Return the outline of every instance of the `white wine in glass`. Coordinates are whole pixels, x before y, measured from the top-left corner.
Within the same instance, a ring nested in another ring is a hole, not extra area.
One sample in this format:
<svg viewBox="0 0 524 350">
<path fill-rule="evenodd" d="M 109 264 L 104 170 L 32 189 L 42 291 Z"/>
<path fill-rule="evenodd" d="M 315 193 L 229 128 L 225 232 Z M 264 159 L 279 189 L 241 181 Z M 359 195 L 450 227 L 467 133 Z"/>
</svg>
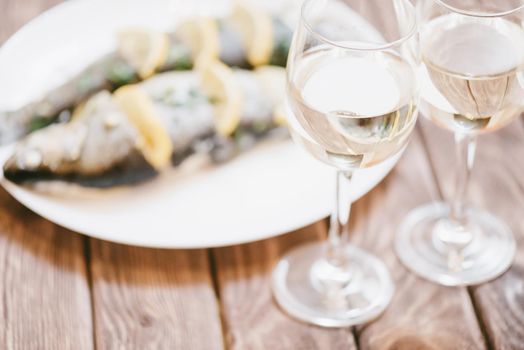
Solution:
<svg viewBox="0 0 524 350">
<path fill-rule="evenodd" d="M 299 143 L 309 143 L 304 146 L 318 148 L 311 153 L 321 160 L 340 169 L 351 170 L 372 166 L 385 160 L 401 150 L 405 146 L 416 120 L 417 108 L 414 93 L 416 87 L 413 67 L 400 56 L 392 52 L 379 52 L 372 55 L 358 55 L 342 52 L 338 49 L 320 48 L 307 53 L 300 64 L 295 69 L 297 73 L 289 83 L 290 97 L 289 101 L 296 121 L 290 120 L 290 130 Z"/>
<path fill-rule="evenodd" d="M 395 156 L 405 147 L 417 118 L 418 88 L 415 77 L 419 59 L 417 29 L 414 9 L 409 0 L 306 0 L 303 5 L 299 24 L 294 35 L 287 66 L 287 101 L 289 108 L 288 123 L 293 139 L 315 157 L 338 170 L 334 205 L 328 237 L 325 242 L 315 242 L 298 247 L 287 253 L 278 263 L 273 272 L 272 286 L 275 299 L 286 312 L 301 320 L 326 327 L 343 327 L 364 323 L 380 315 L 390 302 L 394 291 L 394 286 L 387 268 L 380 259 L 357 247 L 347 243 L 349 213 L 351 204 L 348 191 L 353 170 L 369 167 Z"/>
<path fill-rule="evenodd" d="M 418 4 L 420 19 L 421 63 L 419 73 L 422 100 L 420 106 L 421 112 L 436 124 L 455 133 L 456 146 L 455 191 L 448 204 L 435 203 L 417 208 L 410 213 L 399 228 L 396 243 L 397 255 L 406 266 L 421 276 L 441 284 L 452 286 L 478 284 L 495 278 L 507 270 L 514 258 L 516 247 L 512 232 L 503 221 L 486 211 L 465 205 L 468 183 L 474 159 L 477 136 L 501 128 L 512 121 L 524 111 L 524 3 L 516 0 L 483 1 L 479 0 L 420 0 Z"/>
<path fill-rule="evenodd" d="M 421 31 L 423 65 L 421 74 L 423 99 L 421 110 L 437 124 L 452 131 L 473 134 L 496 130 L 504 126 L 515 118 L 524 108 L 524 78 L 522 70 L 524 61 L 524 30 L 521 25 L 504 18 L 496 18 L 485 21 L 464 20 L 455 14 L 450 14 L 432 19 Z"/>
</svg>

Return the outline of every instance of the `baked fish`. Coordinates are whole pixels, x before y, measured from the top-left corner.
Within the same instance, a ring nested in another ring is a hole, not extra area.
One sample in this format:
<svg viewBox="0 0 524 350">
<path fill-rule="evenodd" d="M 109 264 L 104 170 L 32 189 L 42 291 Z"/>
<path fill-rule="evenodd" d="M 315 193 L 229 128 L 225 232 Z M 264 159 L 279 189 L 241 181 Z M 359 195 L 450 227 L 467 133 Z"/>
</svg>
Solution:
<svg viewBox="0 0 524 350">
<path fill-rule="evenodd" d="M 105 90 L 113 91 L 124 85 L 136 83 L 162 72 L 192 69 L 196 63 L 219 59 L 231 67 L 251 68 L 266 64 L 285 66 L 291 39 L 292 31 L 280 18 L 243 2 L 238 2 L 229 16 L 222 18 L 192 18 L 182 23 L 171 33 L 161 33 L 139 28 L 131 28 L 118 33 L 118 50 L 95 62 L 69 81 L 48 93 L 41 99 L 16 110 L 0 112 L 0 144 L 6 144 L 17 140 L 27 134 L 55 123 L 66 122 L 71 118 L 72 108 L 99 91 Z"/>
<path fill-rule="evenodd" d="M 285 86 L 285 69 L 273 66 L 262 66 L 252 70 L 232 69 L 217 61 L 195 71 L 161 73 L 138 84 L 127 85 L 118 89 L 112 94 L 108 91 L 98 92 L 75 109 L 69 122 L 53 125 L 30 134 L 16 144 L 12 155 L 5 163 L 3 169 L 5 178 L 17 183 L 24 183 L 49 180 L 64 180 L 91 187 L 108 187 L 138 183 L 154 176 L 170 165 L 178 165 L 194 153 L 209 154 L 211 163 L 220 163 L 251 147 L 260 139 L 286 132 L 278 126 L 282 123 L 282 102 Z"/>
</svg>

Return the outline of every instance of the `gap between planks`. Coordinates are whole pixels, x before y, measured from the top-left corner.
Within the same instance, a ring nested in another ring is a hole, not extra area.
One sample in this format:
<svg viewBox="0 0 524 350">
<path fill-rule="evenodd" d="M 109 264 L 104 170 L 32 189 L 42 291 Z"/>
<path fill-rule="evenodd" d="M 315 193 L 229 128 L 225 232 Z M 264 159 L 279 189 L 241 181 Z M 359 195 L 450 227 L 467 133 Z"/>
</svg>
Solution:
<svg viewBox="0 0 524 350">
<path fill-rule="evenodd" d="M 522 245 L 524 241 L 524 232 L 522 228 L 521 211 L 524 205 L 524 183 L 522 179 L 522 165 L 524 126 L 522 119 L 518 119 L 507 127 L 480 137 L 467 200 L 476 206 L 483 207 L 498 216 L 510 226 L 517 241 L 517 250 L 515 259 L 510 269 L 498 278 L 486 283 L 468 288 L 480 326 L 490 347 L 496 349 L 524 349 L 524 306 L 522 296 L 524 281 L 524 253 Z M 452 173 L 446 170 L 453 168 L 453 138 L 451 133 L 432 126 L 428 120 L 422 120 L 421 127 L 426 138 L 431 159 L 435 170 L 436 176 L 444 194 L 453 192 Z"/>
<path fill-rule="evenodd" d="M 478 349 L 485 348 L 485 340 L 482 335 L 470 298 L 465 288 L 452 289 L 423 280 L 403 267 L 393 250 L 393 239 L 396 229 L 405 215 L 416 206 L 426 203 L 439 197 L 420 136 L 420 132 L 417 128 L 413 134 L 411 142 L 404 155 L 390 175 L 382 183 L 354 205 L 351 230 L 353 242 L 383 259 L 388 266 L 397 287 L 393 300 L 382 316 L 375 321 L 356 328 L 361 349 L 406 349 L 410 348 L 431 349 Z"/>
<path fill-rule="evenodd" d="M 289 316 L 277 306 L 271 295 L 270 276 L 274 265 L 288 249 L 305 243 L 324 238 L 326 233 L 324 221 L 322 220 L 313 224 L 290 233 L 264 240 L 235 246 L 211 249 L 216 268 L 216 276 L 225 327 L 227 347 L 231 349 L 289 349 L 293 348 L 302 349 L 357 349 L 352 331 L 348 328 L 340 329 L 331 329 L 318 327 L 295 320 Z"/>
<path fill-rule="evenodd" d="M 91 309 L 92 336 L 93 340 L 93 349 L 97 350 L 96 333 L 96 318 L 94 298 L 93 283 L 93 278 L 91 266 L 91 244 L 90 239 L 94 239 L 87 236 L 81 235 L 82 242 L 85 267 L 87 283 L 88 284 L 89 298 Z"/>
<path fill-rule="evenodd" d="M 446 201 L 442 187 L 438 179 L 437 172 L 435 167 L 435 163 L 432 159 L 431 154 L 429 150 L 430 145 L 429 145 L 425 134 L 422 129 L 420 122 L 418 122 L 416 126 L 417 131 L 420 136 L 424 152 L 428 160 L 427 162 L 430 169 L 430 173 L 436 188 L 438 196 L 441 201 Z M 478 305 L 473 294 L 472 287 L 459 287 L 462 288 L 466 288 L 469 297 L 480 329 L 486 345 L 488 350 L 494 349 L 493 344 L 485 325 L 482 319 Z M 419 118 L 425 118 L 424 116 L 420 115 Z M 433 125 L 434 128 L 439 126 Z"/>
<path fill-rule="evenodd" d="M 229 348 L 227 338 L 228 331 L 226 322 L 224 316 L 223 303 L 222 305 L 219 284 L 216 263 L 213 255 L 212 248 L 208 248 L 207 251 L 207 255 L 210 277 L 211 277 L 212 285 L 216 299 L 220 322 L 221 326 L 223 347 L 224 350 L 228 350 Z"/>
</svg>

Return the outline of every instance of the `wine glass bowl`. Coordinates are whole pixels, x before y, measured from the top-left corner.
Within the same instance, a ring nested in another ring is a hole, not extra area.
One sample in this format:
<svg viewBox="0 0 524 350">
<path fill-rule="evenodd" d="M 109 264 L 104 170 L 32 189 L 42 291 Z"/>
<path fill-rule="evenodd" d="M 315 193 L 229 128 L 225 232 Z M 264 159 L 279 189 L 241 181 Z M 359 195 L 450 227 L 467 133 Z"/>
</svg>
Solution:
<svg viewBox="0 0 524 350">
<path fill-rule="evenodd" d="M 416 120 L 417 110 L 416 81 L 414 71 L 418 57 L 417 41 L 412 39 L 414 18 L 411 28 L 401 20 L 395 30 L 391 30 L 393 19 L 381 25 L 383 32 L 376 28 L 360 13 L 351 10 L 350 2 L 320 1 L 304 5 L 302 17 L 305 31 L 297 31 L 288 64 L 288 103 L 293 113 L 288 118 L 290 130 L 294 139 L 320 160 L 342 170 L 350 170 L 372 166 L 383 161 L 404 148 Z M 406 11 L 405 5 L 399 0 L 383 5 L 395 7 L 400 17 Z M 371 6 L 359 6 L 360 11 Z M 393 42 L 385 41 L 388 35 Z M 398 38 L 391 33 L 397 33 Z"/>
<path fill-rule="evenodd" d="M 377 317 L 387 306 L 393 294 L 394 286 L 385 264 L 370 253 L 346 243 L 350 204 L 348 187 L 354 170 L 373 166 L 394 156 L 405 148 L 417 119 L 418 107 L 418 87 L 416 81 L 416 69 L 419 63 L 417 29 L 414 9 L 408 0 L 306 0 L 303 5 L 300 21 L 294 35 L 287 66 L 287 103 L 289 108 L 288 125 L 294 140 L 317 159 L 337 169 L 337 184 L 335 208 L 333 212 L 327 241 L 301 246 L 285 255 L 274 269 L 272 283 L 275 299 L 286 312 L 301 320 L 323 326 L 338 327 L 359 324 Z"/>
<path fill-rule="evenodd" d="M 420 75 L 423 99 L 420 106 L 424 114 L 437 124 L 451 131 L 470 134 L 478 134 L 496 130 L 506 125 L 524 110 L 524 76 L 522 76 L 522 64 L 524 60 L 524 32 L 518 10 L 502 16 L 498 13 L 506 13 L 509 5 L 504 0 L 499 3 L 486 5 L 468 7 L 463 4 L 461 8 L 451 7 L 450 1 L 437 1 L 442 7 L 432 6 L 423 13 L 420 32 L 422 63 Z M 481 14 L 475 16 L 473 9 Z M 479 1 L 470 1 L 473 5 Z"/>
</svg>

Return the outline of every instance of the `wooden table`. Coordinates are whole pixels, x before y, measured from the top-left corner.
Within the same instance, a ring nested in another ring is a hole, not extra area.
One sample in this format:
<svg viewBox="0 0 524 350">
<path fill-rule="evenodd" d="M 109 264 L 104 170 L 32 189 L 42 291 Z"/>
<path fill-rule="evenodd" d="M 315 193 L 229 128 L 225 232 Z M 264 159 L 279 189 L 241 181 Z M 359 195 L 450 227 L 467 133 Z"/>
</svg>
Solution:
<svg viewBox="0 0 524 350">
<path fill-rule="evenodd" d="M 422 280 L 402 267 L 393 252 L 392 241 L 395 229 L 410 209 L 434 199 L 443 199 L 452 192 L 452 136 L 421 120 L 404 158 L 383 183 L 354 205 L 352 224 L 353 242 L 381 256 L 389 266 L 397 287 L 393 301 L 383 316 L 371 324 L 351 329 L 323 329 L 294 321 L 281 312 L 272 300 L 268 280 L 271 269 L 281 254 L 288 248 L 326 236 L 326 222 L 322 221 L 283 236 L 254 243 L 218 249 L 182 250 L 159 250 L 130 247 L 88 238 L 59 227 L 24 208 L 4 191 L 0 190 L 0 349 L 365 349 L 524 349 L 524 120 L 518 120 L 503 131 L 481 138 L 469 200 L 492 211 L 510 223 L 520 246 L 514 265 L 508 272 L 493 282 L 470 288 L 446 288 Z M 0 0 L 0 43 L 24 23 L 60 0 Z"/>
</svg>

